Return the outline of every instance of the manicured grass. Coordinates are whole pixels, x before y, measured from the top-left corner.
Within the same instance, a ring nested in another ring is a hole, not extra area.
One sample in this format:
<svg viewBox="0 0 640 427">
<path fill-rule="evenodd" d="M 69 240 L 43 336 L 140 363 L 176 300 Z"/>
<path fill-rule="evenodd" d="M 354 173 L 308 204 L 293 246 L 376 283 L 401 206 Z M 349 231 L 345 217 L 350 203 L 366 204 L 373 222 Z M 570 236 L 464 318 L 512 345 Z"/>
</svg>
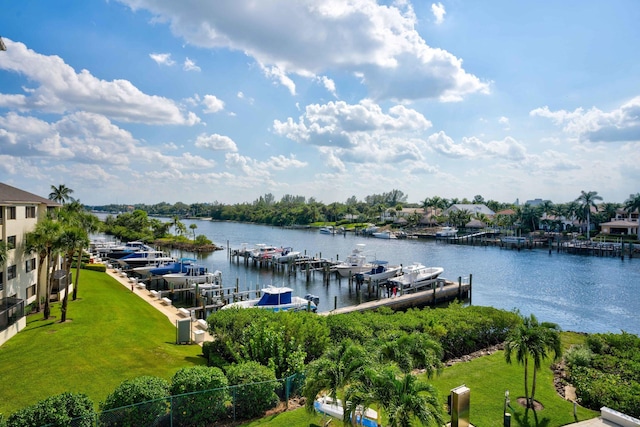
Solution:
<svg viewBox="0 0 640 427">
<path fill-rule="evenodd" d="M 105 273 L 83 270 L 80 275 L 79 298 L 75 301 L 69 301 L 68 320 L 65 324 L 59 323 L 60 315 L 59 304 L 55 304 L 52 311 L 53 317 L 45 321 L 41 312 L 27 318 L 27 327 L 0 348 L 0 376 L 2 383 L 0 390 L 0 413 L 7 415 L 16 410 L 34 403 L 49 396 L 68 391 L 86 393 L 97 405 L 124 380 L 144 375 L 158 376 L 169 380 L 180 367 L 205 364 L 199 345 L 175 345 L 176 334 L 175 326 L 161 313 Z"/>
<path fill-rule="evenodd" d="M 553 385 L 553 373 L 550 368 L 551 360 L 547 361 L 538 372 L 535 399 L 543 405 L 544 409 L 535 412 L 526 410 L 517 403 L 517 398 L 524 395 L 524 367 L 514 362 L 510 365 L 505 362 L 504 352 L 500 351 L 491 355 L 475 359 L 469 362 L 457 364 L 444 370 L 442 374 L 431 381 L 440 393 L 441 398 L 445 403 L 450 390 L 463 384 L 470 388 L 470 422 L 477 427 L 501 426 L 505 392 L 509 390 L 512 410 L 507 409 L 512 415 L 512 426 L 530 427 L 537 426 L 551 427 L 560 426 L 598 416 L 598 413 L 578 406 L 576 421 L 573 415 L 573 403 L 563 399 L 557 394 Z"/>
<path fill-rule="evenodd" d="M 299 408 L 294 410 L 280 413 L 264 417 L 258 420 L 252 421 L 242 425 L 242 427 L 279 427 L 283 426 L 294 427 L 319 427 L 324 426 L 326 421 L 330 420 L 330 417 L 308 412 L 305 408 Z M 331 423 L 332 426 L 338 426 L 343 424 L 339 421 L 334 419 Z"/>
</svg>

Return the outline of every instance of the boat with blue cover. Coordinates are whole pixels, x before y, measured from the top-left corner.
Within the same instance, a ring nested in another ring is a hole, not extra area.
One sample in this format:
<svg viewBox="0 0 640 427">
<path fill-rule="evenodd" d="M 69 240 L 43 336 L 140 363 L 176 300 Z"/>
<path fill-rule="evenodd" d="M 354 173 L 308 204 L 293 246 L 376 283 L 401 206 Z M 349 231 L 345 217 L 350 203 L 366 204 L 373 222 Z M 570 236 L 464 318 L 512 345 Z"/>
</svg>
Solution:
<svg viewBox="0 0 640 427">
<path fill-rule="evenodd" d="M 309 299 L 304 298 L 292 295 L 293 289 L 286 287 L 281 287 L 269 286 L 261 290 L 262 294 L 261 298 L 231 303 L 222 307 L 222 309 L 239 308 L 254 308 L 265 309 L 275 311 L 300 311 L 309 309 L 314 312 L 317 310 L 317 306 L 313 299 L 313 296 L 309 295 Z"/>
</svg>

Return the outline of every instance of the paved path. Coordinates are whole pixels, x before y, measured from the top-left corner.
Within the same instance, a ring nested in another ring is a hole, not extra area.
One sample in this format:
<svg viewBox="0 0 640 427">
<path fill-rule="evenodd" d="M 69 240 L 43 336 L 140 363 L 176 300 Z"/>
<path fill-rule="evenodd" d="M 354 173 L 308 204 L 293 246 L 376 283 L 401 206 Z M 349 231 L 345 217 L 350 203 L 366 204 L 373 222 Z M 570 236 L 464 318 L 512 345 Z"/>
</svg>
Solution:
<svg viewBox="0 0 640 427">
<path fill-rule="evenodd" d="M 174 327 L 176 326 L 176 321 L 185 319 L 188 317 L 182 314 L 174 305 L 166 305 L 162 300 L 151 294 L 149 290 L 137 286 L 129 281 L 128 277 L 122 275 L 115 269 L 111 268 L 107 268 L 107 273 L 121 284 L 129 289 L 132 289 L 132 293 L 144 300 L 156 309 L 165 315 Z M 191 326 L 192 331 L 191 335 L 192 341 L 198 343 L 201 347 L 203 341 L 213 341 L 212 337 L 197 321 L 193 320 Z M 198 339 L 195 338 L 197 334 Z"/>
</svg>

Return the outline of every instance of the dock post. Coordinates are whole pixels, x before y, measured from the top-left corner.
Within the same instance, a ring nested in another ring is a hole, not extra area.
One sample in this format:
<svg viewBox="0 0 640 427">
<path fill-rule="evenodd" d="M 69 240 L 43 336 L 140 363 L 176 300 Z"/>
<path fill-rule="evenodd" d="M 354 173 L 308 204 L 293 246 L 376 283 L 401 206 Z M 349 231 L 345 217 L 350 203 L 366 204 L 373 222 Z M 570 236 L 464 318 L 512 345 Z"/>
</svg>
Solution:
<svg viewBox="0 0 640 427">
<path fill-rule="evenodd" d="M 437 287 L 435 282 L 432 286 L 433 286 L 433 295 L 432 306 L 435 307 L 436 303 L 436 291 Z"/>
<path fill-rule="evenodd" d="M 462 281 L 462 277 L 460 275 L 458 278 L 458 299 L 461 300 Z"/>
<path fill-rule="evenodd" d="M 472 274 L 469 274 L 469 292 L 468 290 L 469 296 L 469 305 L 472 305 Z"/>
<path fill-rule="evenodd" d="M 334 310 L 338 309 L 337 308 L 337 297 L 338 299 L 337 295 L 335 296 L 334 297 Z"/>
</svg>

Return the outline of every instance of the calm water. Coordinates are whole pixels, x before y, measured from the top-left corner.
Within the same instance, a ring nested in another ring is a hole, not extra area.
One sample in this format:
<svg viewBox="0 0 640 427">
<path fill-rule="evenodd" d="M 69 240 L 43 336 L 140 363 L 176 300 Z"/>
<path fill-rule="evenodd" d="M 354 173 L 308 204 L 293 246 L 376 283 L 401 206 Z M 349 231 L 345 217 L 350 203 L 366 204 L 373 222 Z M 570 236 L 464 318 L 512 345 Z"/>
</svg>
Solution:
<svg viewBox="0 0 640 427">
<path fill-rule="evenodd" d="M 564 330 L 588 332 L 618 332 L 622 330 L 640 335 L 640 257 L 631 259 L 588 257 L 553 253 L 549 255 L 548 250 L 510 250 L 491 247 L 477 247 L 445 244 L 422 240 L 385 240 L 351 235 L 321 235 L 317 231 L 284 229 L 250 224 L 184 220 L 186 226 L 194 222 L 197 226 L 196 234 L 204 234 L 219 246 L 238 248 L 244 243 L 254 244 L 263 243 L 278 246 L 289 246 L 308 255 L 320 255 L 328 259 L 345 258 L 358 243 L 364 243 L 366 252 L 373 258 L 386 260 L 393 264 L 420 262 L 429 266 L 440 266 L 444 268 L 443 277 L 452 280 L 473 274 L 473 304 L 500 308 L 508 310 L 517 309 L 524 314 L 534 313 L 539 320 L 558 323 Z M 296 295 L 314 294 L 320 297 L 319 311 L 332 310 L 337 295 L 339 307 L 357 303 L 358 297 L 349 290 L 346 279 L 339 280 L 332 278 L 328 286 L 322 283 L 322 274 L 316 274 L 309 283 L 301 272 L 294 276 L 238 265 L 228 260 L 226 250 L 199 257 L 202 263 L 211 269 L 222 270 L 224 286 L 234 286 L 237 280 L 242 290 L 254 289 L 258 286 L 272 284 L 292 287 Z"/>
</svg>

